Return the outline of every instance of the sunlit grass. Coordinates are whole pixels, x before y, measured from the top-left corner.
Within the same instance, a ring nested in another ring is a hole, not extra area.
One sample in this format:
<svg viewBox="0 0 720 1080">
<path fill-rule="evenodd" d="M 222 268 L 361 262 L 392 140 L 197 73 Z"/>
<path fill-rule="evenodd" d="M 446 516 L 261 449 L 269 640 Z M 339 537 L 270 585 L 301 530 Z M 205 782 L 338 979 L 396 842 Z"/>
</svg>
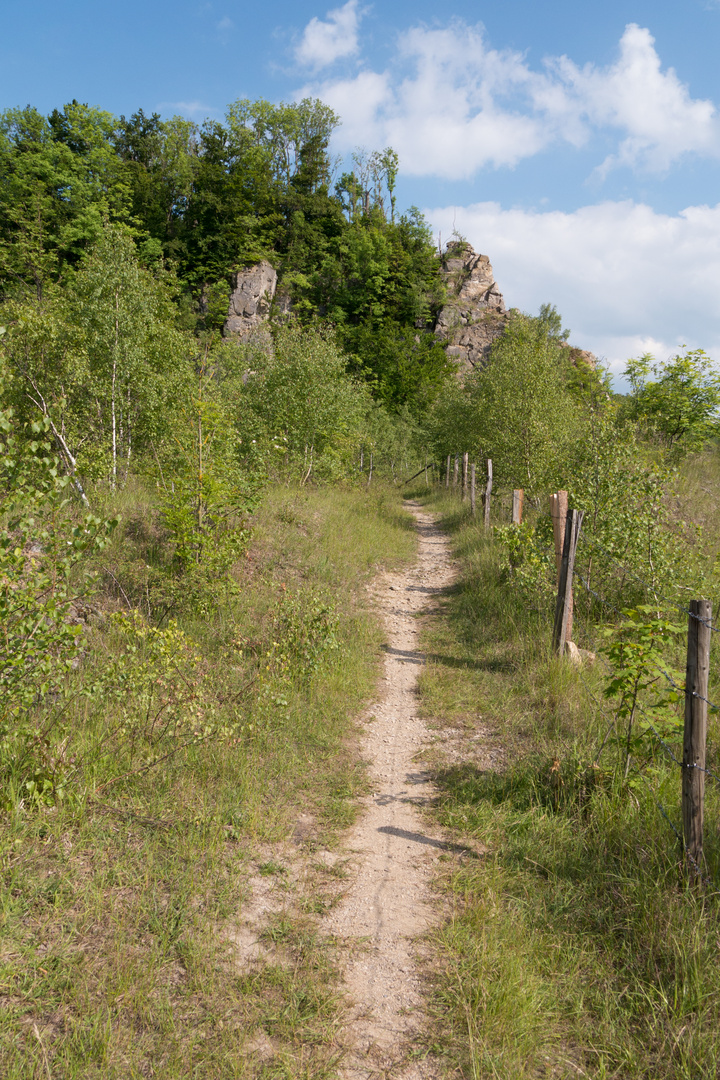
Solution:
<svg viewBox="0 0 720 1080">
<path fill-rule="evenodd" d="M 272 490 L 257 515 L 249 548 L 233 572 L 237 588 L 217 592 L 208 616 L 181 609 L 178 622 L 200 657 L 209 701 L 222 720 L 240 725 L 236 737 L 200 740 L 144 771 L 149 744 L 131 747 L 120 726 L 124 702 L 80 696 L 63 720 L 75 761 L 74 786 L 67 804 L 31 810 L 19 803 L 1 822 L 0 1074 L 4 1077 L 102 1078 L 275 1077 L 318 1079 L 335 1074 L 338 1002 L 332 950 L 318 945 L 313 920 L 326 909 L 321 886 L 308 897 L 284 871 L 284 853 L 299 816 L 312 824 L 307 851 L 334 844 L 337 831 L 351 821 L 366 780 L 354 748 L 354 718 L 375 684 L 381 632 L 366 604 L 364 585 L 378 569 L 411 559 L 416 543 L 397 493 L 379 486 L 373 490 Z M 278 606 L 290 595 L 301 620 L 307 596 L 321 595 L 336 619 L 337 647 L 301 674 L 277 655 Z M 269 957 L 243 971 L 224 930 L 242 918 L 253 875 L 271 881 L 287 895 L 287 914 L 267 924 Z M 157 546 L 164 542 L 151 497 L 140 487 L 121 496 L 123 517 L 143 520 L 148 527 L 139 540 L 120 534 L 102 558 L 118 578 L 141 563 L 147 534 Z M 78 677 L 91 682 L 118 644 L 103 618 L 89 630 L 93 650 Z M 92 601 L 98 609 L 123 607 L 117 589 Z"/>
<path fill-rule="evenodd" d="M 719 1053 L 720 970 L 718 964 L 720 853 L 720 802 L 716 785 L 708 784 L 706 812 L 707 874 L 716 884 L 693 890 L 687 882 L 676 836 L 658 808 L 659 801 L 676 827 L 680 827 L 680 775 L 657 748 L 644 769 L 625 780 L 620 751 L 612 737 L 598 760 L 612 709 L 601 695 L 606 677 L 602 665 L 586 665 L 581 672 L 551 656 L 549 612 L 530 608 L 500 571 L 494 541 L 444 492 L 430 502 L 444 514 L 461 567 L 461 577 L 426 628 L 425 645 L 430 658 L 421 680 L 424 712 L 439 731 L 462 732 L 450 760 L 439 748 L 434 765 L 441 796 L 435 815 L 458 839 L 471 840 L 487 853 L 447 872 L 443 887 L 455 913 L 436 940 L 439 970 L 436 986 L 437 1046 L 443 1047 L 449 1069 L 474 1078 L 595 1077 L 716 1078 Z"/>
</svg>

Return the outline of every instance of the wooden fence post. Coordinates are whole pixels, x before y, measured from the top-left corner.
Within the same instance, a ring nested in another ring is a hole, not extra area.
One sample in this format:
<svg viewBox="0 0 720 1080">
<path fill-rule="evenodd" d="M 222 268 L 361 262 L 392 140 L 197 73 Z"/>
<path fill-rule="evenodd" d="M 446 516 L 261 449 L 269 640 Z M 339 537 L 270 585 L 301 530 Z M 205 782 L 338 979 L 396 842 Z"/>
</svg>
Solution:
<svg viewBox="0 0 720 1080">
<path fill-rule="evenodd" d="M 425 483 L 426 489 L 429 485 L 428 478 L 428 472 L 427 455 L 425 455 L 425 464 L 424 468 L 425 474 Z"/>
<path fill-rule="evenodd" d="M 459 464 L 459 456 L 457 453 L 454 458 L 453 486 L 453 490 L 457 489 L 458 484 Z"/>
<path fill-rule="evenodd" d="M 493 481 L 493 468 L 492 459 L 487 459 L 487 481 L 485 493 L 484 516 L 484 525 L 487 530 L 490 526 L 490 512 Z"/>
<path fill-rule="evenodd" d="M 691 860 L 690 871 L 692 876 L 699 876 L 703 853 L 704 779 L 707 727 L 707 704 L 711 633 L 712 605 L 706 600 L 690 601 L 688 627 L 682 781 L 682 811 L 685 848 Z"/>
<path fill-rule="evenodd" d="M 516 489 L 513 491 L 512 514 L 512 523 L 519 526 L 522 522 L 524 494 L 523 489 Z"/>
<path fill-rule="evenodd" d="M 373 472 L 373 453 L 371 450 L 370 457 L 370 464 L 367 485 L 369 489 L 371 483 Z"/>
<path fill-rule="evenodd" d="M 449 489 L 450 485 L 450 471 L 451 455 L 449 454 L 447 455 L 446 476 L 446 489 Z"/>
<path fill-rule="evenodd" d="M 559 581 L 553 632 L 553 649 L 560 656 L 564 655 L 566 642 L 570 640 L 568 633 L 569 621 L 572 609 L 572 583 L 576 551 L 583 519 L 583 511 L 567 511 Z"/>
<path fill-rule="evenodd" d="M 568 507 L 568 492 L 564 489 L 550 496 L 550 510 L 553 527 L 557 576 L 557 582 L 559 585 L 565 527 Z M 566 632 L 566 640 L 571 642 L 572 638 L 574 599 L 571 594 L 570 599 L 570 612 Z"/>
<path fill-rule="evenodd" d="M 474 462 L 470 468 L 470 494 L 471 516 L 475 519 L 476 511 L 476 466 Z"/>
<path fill-rule="evenodd" d="M 462 494 L 461 498 L 463 503 L 467 500 L 468 488 L 468 464 L 469 456 L 468 452 L 464 452 L 462 458 Z"/>
</svg>

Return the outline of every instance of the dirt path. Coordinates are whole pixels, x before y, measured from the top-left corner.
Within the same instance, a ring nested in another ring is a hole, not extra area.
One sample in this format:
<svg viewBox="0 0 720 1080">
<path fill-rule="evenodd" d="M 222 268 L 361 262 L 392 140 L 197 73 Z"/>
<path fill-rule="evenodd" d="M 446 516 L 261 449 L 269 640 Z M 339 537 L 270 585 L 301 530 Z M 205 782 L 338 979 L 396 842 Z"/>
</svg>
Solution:
<svg viewBox="0 0 720 1080">
<path fill-rule="evenodd" d="M 452 582 L 454 573 L 446 539 L 430 515 L 410 500 L 406 504 L 415 516 L 420 537 L 418 560 L 411 569 L 382 575 L 371 588 L 385 623 L 387 643 L 382 697 L 368 712 L 364 750 L 374 791 L 365 801 L 365 811 L 347 839 L 354 856 L 355 876 L 344 898 L 327 918 L 327 928 L 350 948 L 344 973 L 347 995 L 352 1004 L 346 1023 L 344 1043 L 349 1047 L 342 1074 L 348 1080 L 385 1077 L 397 1080 L 425 1080 L 436 1075 L 431 1062 L 420 1058 L 408 1059 L 413 1038 L 424 1022 L 422 986 L 413 940 L 431 925 L 434 917 L 429 888 L 433 862 L 447 845 L 428 833 L 417 809 L 433 797 L 434 789 L 416 759 L 431 737 L 417 714 L 416 684 L 424 658 L 418 650 L 418 615 L 432 605 L 434 597 Z"/>
</svg>

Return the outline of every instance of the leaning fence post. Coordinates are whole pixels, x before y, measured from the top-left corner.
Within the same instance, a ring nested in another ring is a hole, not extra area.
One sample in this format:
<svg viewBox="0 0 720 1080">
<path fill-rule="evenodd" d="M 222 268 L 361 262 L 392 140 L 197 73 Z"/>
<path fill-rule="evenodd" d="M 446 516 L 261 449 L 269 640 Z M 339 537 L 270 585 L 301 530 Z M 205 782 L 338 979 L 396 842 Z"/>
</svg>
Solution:
<svg viewBox="0 0 720 1080">
<path fill-rule="evenodd" d="M 682 811 L 685 848 L 691 861 L 691 875 L 699 875 L 703 854 L 704 779 L 707 727 L 707 703 L 711 635 L 712 605 L 707 599 L 690 601 L 688 626 L 682 781 Z"/>
<path fill-rule="evenodd" d="M 490 515 L 491 499 L 493 483 L 493 468 L 492 459 L 487 459 L 487 481 L 485 493 L 484 518 L 484 525 L 487 530 L 490 526 Z"/>
<path fill-rule="evenodd" d="M 513 489 L 512 516 L 512 523 L 519 526 L 522 522 L 524 494 L 523 489 Z"/>
<path fill-rule="evenodd" d="M 463 503 L 467 500 L 468 488 L 468 462 L 469 456 L 468 452 L 464 452 L 462 458 L 462 494 L 461 499 Z"/>
<path fill-rule="evenodd" d="M 453 486 L 453 490 L 456 490 L 458 486 L 459 462 L 459 456 L 457 453 L 454 458 Z"/>
<path fill-rule="evenodd" d="M 474 462 L 470 468 L 470 494 L 471 516 L 475 519 L 476 509 L 476 466 Z"/>
<path fill-rule="evenodd" d="M 446 489 L 449 489 L 450 485 L 450 471 L 451 455 L 449 454 L 447 455 L 446 472 Z"/>
<path fill-rule="evenodd" d="M 575 558 L 583 517 L 583 511 L 569 510 L 566 516 L 565 530 L 553 632 L 553 649 L 560 656 L 564 655 L 566 642 L 570 640 L 568 633 L 569 624 L 572 608 L 572 584 Z"/>
</svg>

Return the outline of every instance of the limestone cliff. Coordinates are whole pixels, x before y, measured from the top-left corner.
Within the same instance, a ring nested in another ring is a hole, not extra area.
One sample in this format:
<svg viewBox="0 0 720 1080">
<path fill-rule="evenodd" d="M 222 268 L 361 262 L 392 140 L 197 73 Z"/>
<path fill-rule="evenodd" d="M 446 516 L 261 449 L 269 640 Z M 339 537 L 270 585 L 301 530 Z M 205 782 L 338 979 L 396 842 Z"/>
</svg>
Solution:
<svg viewBox="0 0 720 1080">
<path fill-rule="evenodd" d="M 483 364 L 487 359 L 492 344 L 503 332 L 509 317 L 503 298 L 494 279 L 492 267 L 486 255 L 477 254 L 469 244 L 463 241 L 448 243 L 443 259 L 441 271 L 448 293 L 447 300 L 436 320 L 435 335 L 448 342 L 447 353 L 459 362 L 459 369 L 461 373 Z"/>
<path fill-rule="evenodd" d="M 264 260 L 259 263 L 238 271 L 235 276 L 230 297 L 228 313 L 223 330 L 224 335 L 244 339 L 256 336 L 265 332 L 271 305 L 277 290 L 277 273 L 268 261 Z"/>
<path fill-rule="evenodd" d="M 486 362 L 493 344 L 503 333 L 510 317 L 502 295 L 495 281 L 491 264 L 487 255 L 477 254 L 466 241 L 452 241 L 447 245 L 440 270 L 447 292 L 446 302 L 437 316 L 434 332 L 438 339 L 447 342 L 448 355 L 458 361 L 458 371 L 461 376 Z M 287 318 L 291 313 L 292 304 L 287 290 L 279 287 L 277 273 L 267 259 L 236 272 L 223 333 L 244 342 L 259 344 L 262 349 L 272 348 L 268 324 L 272 307 L 275 318 Z M 585 363 L 594 368 L 594 355 L 568 345 L 570 359 L 577 365 Z"/>
</svg>

